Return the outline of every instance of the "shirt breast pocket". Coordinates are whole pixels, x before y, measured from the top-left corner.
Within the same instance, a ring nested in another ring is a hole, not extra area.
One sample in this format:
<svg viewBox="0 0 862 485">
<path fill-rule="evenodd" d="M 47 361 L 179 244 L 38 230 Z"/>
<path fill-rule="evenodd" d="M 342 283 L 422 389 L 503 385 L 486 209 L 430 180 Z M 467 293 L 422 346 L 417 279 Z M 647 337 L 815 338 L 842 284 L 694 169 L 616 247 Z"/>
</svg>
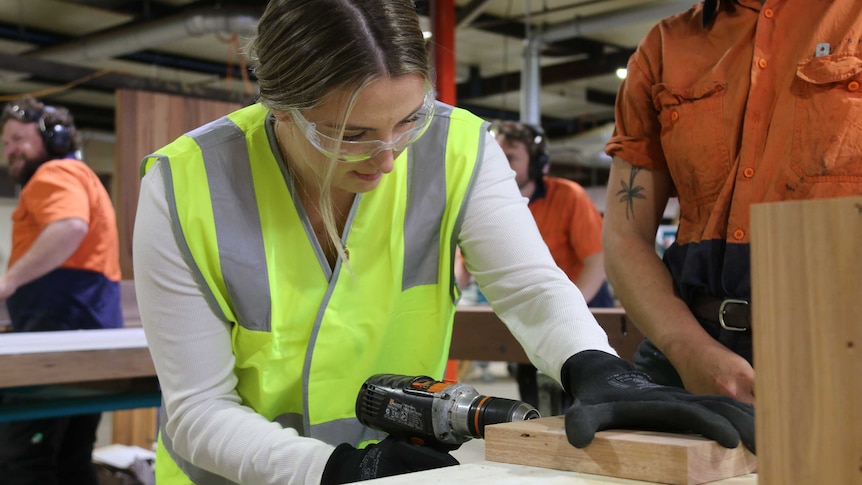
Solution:
<svg viewBox="0 0 862 485">
<path fill-rule="evenodd" d="M 731 164 L 723 120 L 723 100 L 726 83 L 710 81 L 683 88 L 661 83 L 653 87 L 653 103 L 659 114 L 661 126 L 661 142 L 669 170 L 680 198 L 695 203 L 716 199 L 724 184 Z"/>
<path fill-rule="evenodd" d="M 862 182 L 862 86 L 862 57 L 844 54 L 811 58 L 800 63 L 792 86 L 795 102 L 791 166 L 802 182 Z"/>
</svg>

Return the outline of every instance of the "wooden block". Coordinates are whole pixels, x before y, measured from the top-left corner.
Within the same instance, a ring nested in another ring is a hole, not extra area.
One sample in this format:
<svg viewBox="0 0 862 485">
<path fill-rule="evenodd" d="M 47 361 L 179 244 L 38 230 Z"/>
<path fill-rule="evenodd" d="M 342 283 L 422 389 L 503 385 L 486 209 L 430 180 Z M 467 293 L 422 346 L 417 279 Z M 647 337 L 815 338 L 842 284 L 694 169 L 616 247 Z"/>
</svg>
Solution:
<svg viewBox="0 0 862 485">
<path fill-rule="evenodd" d="M 829 199 L 760 204 L 751 207 L 752 315 L 757 415 L 756 426 L 760 464 L 759 482 L 766 485 L 813 484 L 862 484 L 862 317 L 862 196 Z"/>
<path fill-rule="evenodd" d="M 756 457 L 741 446 L 728 450 L 713 441 L 698 436 L 642 431 L 617 430 L 598 432 L 590 446 L 581 449 L 573 447 L 566 438 L 563 415 L 538 419 L 487 426 L 485 438 L 486 460 L 493 461 L 662 483 L 694 485 L 752 473 L 756 468 Z"/>
</svg>

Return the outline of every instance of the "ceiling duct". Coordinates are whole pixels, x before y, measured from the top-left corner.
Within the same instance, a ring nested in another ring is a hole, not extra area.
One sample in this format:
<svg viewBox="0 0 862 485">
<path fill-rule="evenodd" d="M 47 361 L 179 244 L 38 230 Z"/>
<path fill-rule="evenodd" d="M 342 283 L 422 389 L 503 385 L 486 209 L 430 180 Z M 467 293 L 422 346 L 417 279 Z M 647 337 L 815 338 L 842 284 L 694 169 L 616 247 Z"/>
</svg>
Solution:
<svg viewBox="0 0 862 485">
<path fill-rule="evenodd" d="M 25 55 L 47 60 L 61 61 L 65 63 L 83 63 L 113 58 L 156 47 L 160 45 L 192 37 L 215 33 L 238 33 L 246 37 L 254 33 L 259 17 L 259 10 L 214 9 L 205 11 L 192 11 L 179 15 L 145 23 L 137 23 L 130 27 L 121 27 L 63 44 L 30 52 Z"/>
</svg>

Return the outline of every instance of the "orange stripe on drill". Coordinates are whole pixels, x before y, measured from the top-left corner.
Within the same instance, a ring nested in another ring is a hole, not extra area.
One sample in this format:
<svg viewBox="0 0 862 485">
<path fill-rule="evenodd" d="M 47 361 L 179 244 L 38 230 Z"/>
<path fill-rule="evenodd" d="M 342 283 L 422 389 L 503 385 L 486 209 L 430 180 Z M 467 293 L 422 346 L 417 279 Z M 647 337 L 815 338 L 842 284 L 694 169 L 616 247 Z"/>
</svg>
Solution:
<svg viewBox="0 0 862 485">
<path fill-rule="evenodd" d="M 479 438 L 484 438 L 483 434 L 483 430 L 480 429 L 479 420 L 481 412 L 480 412 L 482 408 L 485 403 L 489 398 L 489 396 L 483 396 L 483 397 L 476 407 L 476 410 L 474 416 L 474 428 Z"/>
<path fill-rule="evenodd" d="M 450 385 L 450 384 L 443 382 L 437 382 L 432 385 L 428 387 L 427 391 L 435 393 L 440 392 L 444 389 Z"/>
</svg>

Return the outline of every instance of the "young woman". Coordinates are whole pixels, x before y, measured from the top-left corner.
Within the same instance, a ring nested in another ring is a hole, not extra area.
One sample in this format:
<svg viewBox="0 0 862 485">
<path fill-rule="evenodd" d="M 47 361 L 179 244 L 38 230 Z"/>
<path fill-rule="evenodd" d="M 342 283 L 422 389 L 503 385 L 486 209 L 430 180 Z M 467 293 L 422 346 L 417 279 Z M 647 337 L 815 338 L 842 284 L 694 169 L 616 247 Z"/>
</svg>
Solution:
<svg viewBox="0 0 862 485">
<path fill-rule="evenodd" d="M 157 465 L 158 484 L 224 484 L 342 483 L 455 464 L 450 455 L 395 440 L 361 426 L 353 413 L 359 387 L 369 376 L 381 373 L 443 377 L 458 291 L 453 275 L 454 248 L 460 245 L 467 265 L 493 306 L 541 371 L 558 378 L 580 403 L 572 413 L 568 433 L 573 445 L 586 446 L 597 427 L 620 425 L 649 427 L 670 422 L 735 446 L 741 435 L 750 443 L 753 433 L 752 411 L 727 399 L 718 402 L 727 418 L 693 402 L 686 392 L 653 388 L 615 354 L 576 287 L 556 267 L 517 188 L 505 156 L 480 119 L 463 110 L 435 102 L 426 47 L 412 0 L 274 0 L 268 5 L 251 46 L 260 88 L 260 102 L 192 131 L 146 158 L 134 239 L 134 264 L 142 319 L 164 394 Z"/>
</svg>

